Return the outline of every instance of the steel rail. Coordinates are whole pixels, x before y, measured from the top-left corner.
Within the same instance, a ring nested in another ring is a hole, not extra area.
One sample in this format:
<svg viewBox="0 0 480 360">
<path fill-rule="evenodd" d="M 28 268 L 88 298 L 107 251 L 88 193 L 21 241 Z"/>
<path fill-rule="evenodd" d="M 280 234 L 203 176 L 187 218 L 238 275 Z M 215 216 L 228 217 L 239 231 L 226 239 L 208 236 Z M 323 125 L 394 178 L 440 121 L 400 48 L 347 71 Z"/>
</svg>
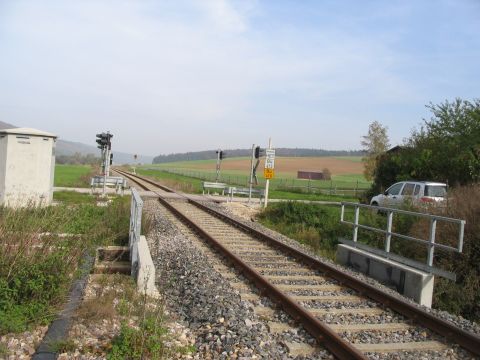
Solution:
<svg viewBox="0 0 480 360">
<path fill-rule="evenodd" d="M 319 260 L 296 249 L 235 219 L 230 216 L 208 207 L 197 201 L 187 198 L 190 203 L 222 220 L 230 223 L 238 228 L 259 238 L 289 254 L 313 269 L 318 270 L 345 286 L 355 290 L 362 295 L 370 298 L 386 306 L 438 334 L 442 336 L 447 340 L 454 342 L 480 357 L 480 336 L 464 330 L 449 322 L 437 317 L 418 307 L 389 293 L 385 292 L 350 275 L 345 273 L 331 265 L 324 263 Z M 270 291 L 272 295 L 277 289 L 253 269 L 243 270 L 243 266 L 249 267 L 233 254 L 229 258 L 247 274 L 255 282 L 260 281 L 257 285 L 263 291 Z M 160 202 L 196 229 L 221 251 L 228 255 L 229 251 L 225 248 L 201 228 L 176 209 L 164 199 L 160 198 Z M 337 344 L 333 345 L 330 342 L 326 335 L 317 333 L 312 334 L 316 338 L 338 357 L 342 359 L 353 359 L 352 355 L 344 357 L 346 349 L 337 349 Z M 294 313 L 292 317 L 301 322 L 301 312 L 296 310 L 290 310 Z M 290 298 L 280 291 L 281 295 L 273 300 L 278 302 Z M 139 176 L 135 176 L 155 186 L 163 187 L 150 180 Z M 315 322 L 321 323 L 322 328 L 327 327 L 314 317 Z M 303 325 L 311 332 L 311 325 Z M 260 276 L 263 280 L 255 279 L 256 275 Z M 288 305 L 284 309 L 290 313 Z M 340 352 L 338 356 L 335 351 Z M 301 307 L 302 312 L 306 311 Z M 332 346 L 336 349 L 331 349 Z"/>
<path fill-rule="evenodd" d="M 127 172 L 122 170 L 117 169 L 113 169 L 113 171 L 115 171 L 124 176 L 130 179 L 136 183 L 135 178 L 141 179 L 141 180 L 157 187 L 167 192 L 172 193 L 178 193 L 172 189 L 164 185 L 158 183 L 152 180 L 136 175 Z M 140 186 L 144 188 L 144 190 L 151 190 L 146 187 L 146 186 L 141 184 L 137 182 Z"/>
<path fill-rule="evenodd" d="M 364 360 L 368 358 L 365 355 L 348 342 L 343 339 L 329 327 L 321 322 L 314 316 L 303 308 L 297 302 L 273 285 L 258 272 L 248 265 L 219 242 L 200 226 L 195 223 L 163 198 L 158 199 L 166 208 L 193 228 L 205 239 L 209 242 L 221 253 L 229 259 L 240 272 L 252 281 L 262 293 L 266 294 L 270 299 L 280 305 L 292 318 L 301 323 L 304 327 L 318 342 L 322 344 L 339 359 L 343 360 L 352 359 Z"/>
<path fill-rule="evenodd" d="M 319 270 L 326 275 L 336 280 L 343 285 L 353 289 L 361 294 L 374 300 L 409 318 L 451 341 L 460 345 L 474 354 L 480 357 L 480 337 L 470 332 L 466 331 L 447 321 L 437 317 L 418 307 L 389 293 L 385 292 L 350 275 L 345 273 L 330 265 L 322 262 L 315 258 L 289 246 L 272 237 L 257 230 L 225 214 L 210 208 L 194 200 L 189 199 L 189 202 L 205 211 L 213 214 L 218 217 L 255 236 L 288 253 L 300 261 L 314 269 Z"/>
</svg>

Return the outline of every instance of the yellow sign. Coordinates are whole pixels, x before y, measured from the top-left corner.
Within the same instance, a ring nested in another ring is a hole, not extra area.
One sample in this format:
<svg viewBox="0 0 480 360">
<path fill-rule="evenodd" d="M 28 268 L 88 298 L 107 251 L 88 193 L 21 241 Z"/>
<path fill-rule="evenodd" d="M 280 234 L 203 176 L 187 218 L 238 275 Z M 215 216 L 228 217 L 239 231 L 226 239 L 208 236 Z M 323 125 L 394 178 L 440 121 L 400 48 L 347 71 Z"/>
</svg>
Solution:
<svg viewBox="0 0 480 360">
<path fill-rule="evenodd" d="M 264 171 L 264 175 L 265 179 L 272 179 L 274 176 L 274 169 L 269 168 L 265 168 Z"/>
</svg>

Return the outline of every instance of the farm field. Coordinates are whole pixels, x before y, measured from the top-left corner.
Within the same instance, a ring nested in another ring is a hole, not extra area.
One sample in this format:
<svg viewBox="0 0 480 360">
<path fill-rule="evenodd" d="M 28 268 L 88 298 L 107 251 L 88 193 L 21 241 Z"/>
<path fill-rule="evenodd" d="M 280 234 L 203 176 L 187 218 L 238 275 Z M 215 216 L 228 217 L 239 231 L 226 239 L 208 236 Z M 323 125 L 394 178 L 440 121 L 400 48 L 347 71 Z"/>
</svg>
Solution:
<svg viewBox="0 0 480 360">
<path fill-rule="evenodd" d="M 275 167 L 276 173 L 279 177 L 290 178 L 295 178 L 298 170 L 322 171 L 325 167 L 329 169 L 332 175 L 363 175 L 363 164 L 360 157 L 277 157 L 275 161 Z M 215 171 L 215 160 L 199 160 L 195 161 L 185 161 L 150 165 L 150 167 L 183 169 L 196 170 Z M 222 161 L 222 171 L 238 173 L 239 174 L 248 174 L 250 167 L 250 158 L 240 157 L 242 158 L 227 158 Z M 263 169 L 264 165 L 264 157 L 260 161 L 259 169 Z"/>
<path fill-rule="evenodd" d="M 338 189 L 345 189 L 348 193 L 343 192 L 342 195 L 357 196 L 359 191 L 364 190 L 370 186 L 370 182 L 366 181 L 363 175 L 363 164 L 360 157 L 277 157 L 275 161 L 275 177 L 271 182 L 271 189 L 286 190 L 300 192 L 323 192 L 327 191 L 332 194 L 339 194 Z M 167 171 L 174 174 L 211 181 L 215 181 L 215 160 L 202 160 L 198 161 L 187 161 L 148 165 L 144 165 L 143 169 Z M 222 161 L 220 181 L 248 187 L 250 163 L 250 159 L 242 157 L 243 158 L 228 158 Z M 297 170 L 312 170 L 321 171 L 327 167 L 332 175 L 331 181 L 323 180 L 311 180 L 297 179 Z M 263 187 L 265 182 L 263 175 L 264 160 L 262 159 L 258 168 L 257 173 L 259 183 L 258 186 Z"/>
<path fill-rule="evenodd" d="M 61 187 L 88 187 L 90 178 L 94 170 L 92 166 L 86 165 L 69 165 L 57 164 L 55 167 L 54 186 Z"/>
</svg>

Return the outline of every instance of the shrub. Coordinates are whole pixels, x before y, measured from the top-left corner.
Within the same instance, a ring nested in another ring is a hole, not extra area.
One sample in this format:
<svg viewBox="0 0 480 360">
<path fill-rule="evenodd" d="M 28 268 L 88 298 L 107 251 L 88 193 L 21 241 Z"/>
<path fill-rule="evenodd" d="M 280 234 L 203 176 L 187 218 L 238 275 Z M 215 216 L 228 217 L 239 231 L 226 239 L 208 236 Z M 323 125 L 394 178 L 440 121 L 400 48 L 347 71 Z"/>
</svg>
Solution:
<svg viewBox="0 0 480 360">
<path fill-rule="evenodd" d="M 334 256 L 333 252 L 338 241 L 338 237 L 348 236 L 348 229 L 339 222 L 340 216 L 340 212 L 338 207 L 307 204 L 296 202 L 285 202 L 270 205 L 259 217 L 260 221 L 266 225 L 273 228 L 286 235 L 312 247 L 313 249 L 330 258 Z"/>
<path fill-rule="evenodd" d="M 480 183 L 470 185 L 450 190 L 448 206 L 445 212 L 447 216 L 466 220 L 463 254 L 456 254 L 439 252 L 435 257 L 436 264 L 440 267 L 456 273 L 457 277 L 456 283 L 437 277 L 435 283 L 434 306 L 441 309 L 460 315 L 475 321 L 480 321 L 480 201 Z M 458 228 L 451 226 L 443 229 L 442 243 L 447 243 L 458 236 Z"/>
</svg>

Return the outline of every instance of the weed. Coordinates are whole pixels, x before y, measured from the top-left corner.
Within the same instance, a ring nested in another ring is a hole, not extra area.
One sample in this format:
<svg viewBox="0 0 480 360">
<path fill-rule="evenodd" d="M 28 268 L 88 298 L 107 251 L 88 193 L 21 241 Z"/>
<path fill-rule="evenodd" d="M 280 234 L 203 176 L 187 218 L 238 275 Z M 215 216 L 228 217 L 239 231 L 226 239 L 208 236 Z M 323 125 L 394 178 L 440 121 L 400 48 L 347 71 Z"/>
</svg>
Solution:
<svg viewBox="0 0 480 360">
<path fill-rule="evenodd" d="M 263 224 L 276 230 L 300 242 L 310 246 L 316 251 L 325 256 L 332 257 L 334 256 L 332 252 L 338 242 L 338 238 L 346 236 L 348 229 L 343 225 L 339 223 L 340 209 L 336 206 L 325 206 L 306 204 L 295 202 L 286 202 L 271 205 L 259 215 L 259 219 Z"/>
<path fill-rule="evenodd" d="M 54 315 L 58 306 L 64 300 L 73 276 L 78 275 L 76 271 L 82 258 L 82 254 L 93 251 L 96 246 L 117 243 L 124 243 L 128 237 L 129 211 L 128 199 L 116 199 L 109 207 L 101 208 L 88 204 L 83 204 L 75 207 L 61 205 L 56 207 L 11 209 L 0 207 L 0 290 L 0 334 L 24 331 L 32 325 L 48 323 Z M 74 233 L 75 237 L 61 237 L 61 233 Z"/>
<path fill-rule="evenodd" d="M 67 340 L 62 340 L 51 342 L 49 345 L 50 348 L 57 353 L 61 353 L 72 352 L 76 350 L 76 345 L 72 339 L 65 339 Z"/>
<path fill-rule="evenodd" d="M 52 198 L 56 201 L 61 202 L 65 204 L 93 204 L 97 201 L 97 197 L 90 194 L 81 193 L 73 191 L 55 191 Z"/>
<path fill-rule="evenodd" d="M 0 343 L 0 356 L 7 356 L 8 354 L 8 348 L 6 344 L 2 343 Z"/>
<path fill-rule="evenodd" d="M 178 347 L 176 348 L 175 352 L 178 353 L 185 355 L 192 353 L 194 353 L 198 350 L 197 349 L 195 345 L 186 345 L 188 346 Z"/>
<path fill-rule="evenodd" d="M 91 299 L 85 299 L 81 304 L 77 311 L 77 316 L 87 320 L 104 319 L 112 319 L 116 313 L 113 304 L 116 294 L 112 289 L 107 292 L 102 294 L 102 296 Z"/>
</svg>

